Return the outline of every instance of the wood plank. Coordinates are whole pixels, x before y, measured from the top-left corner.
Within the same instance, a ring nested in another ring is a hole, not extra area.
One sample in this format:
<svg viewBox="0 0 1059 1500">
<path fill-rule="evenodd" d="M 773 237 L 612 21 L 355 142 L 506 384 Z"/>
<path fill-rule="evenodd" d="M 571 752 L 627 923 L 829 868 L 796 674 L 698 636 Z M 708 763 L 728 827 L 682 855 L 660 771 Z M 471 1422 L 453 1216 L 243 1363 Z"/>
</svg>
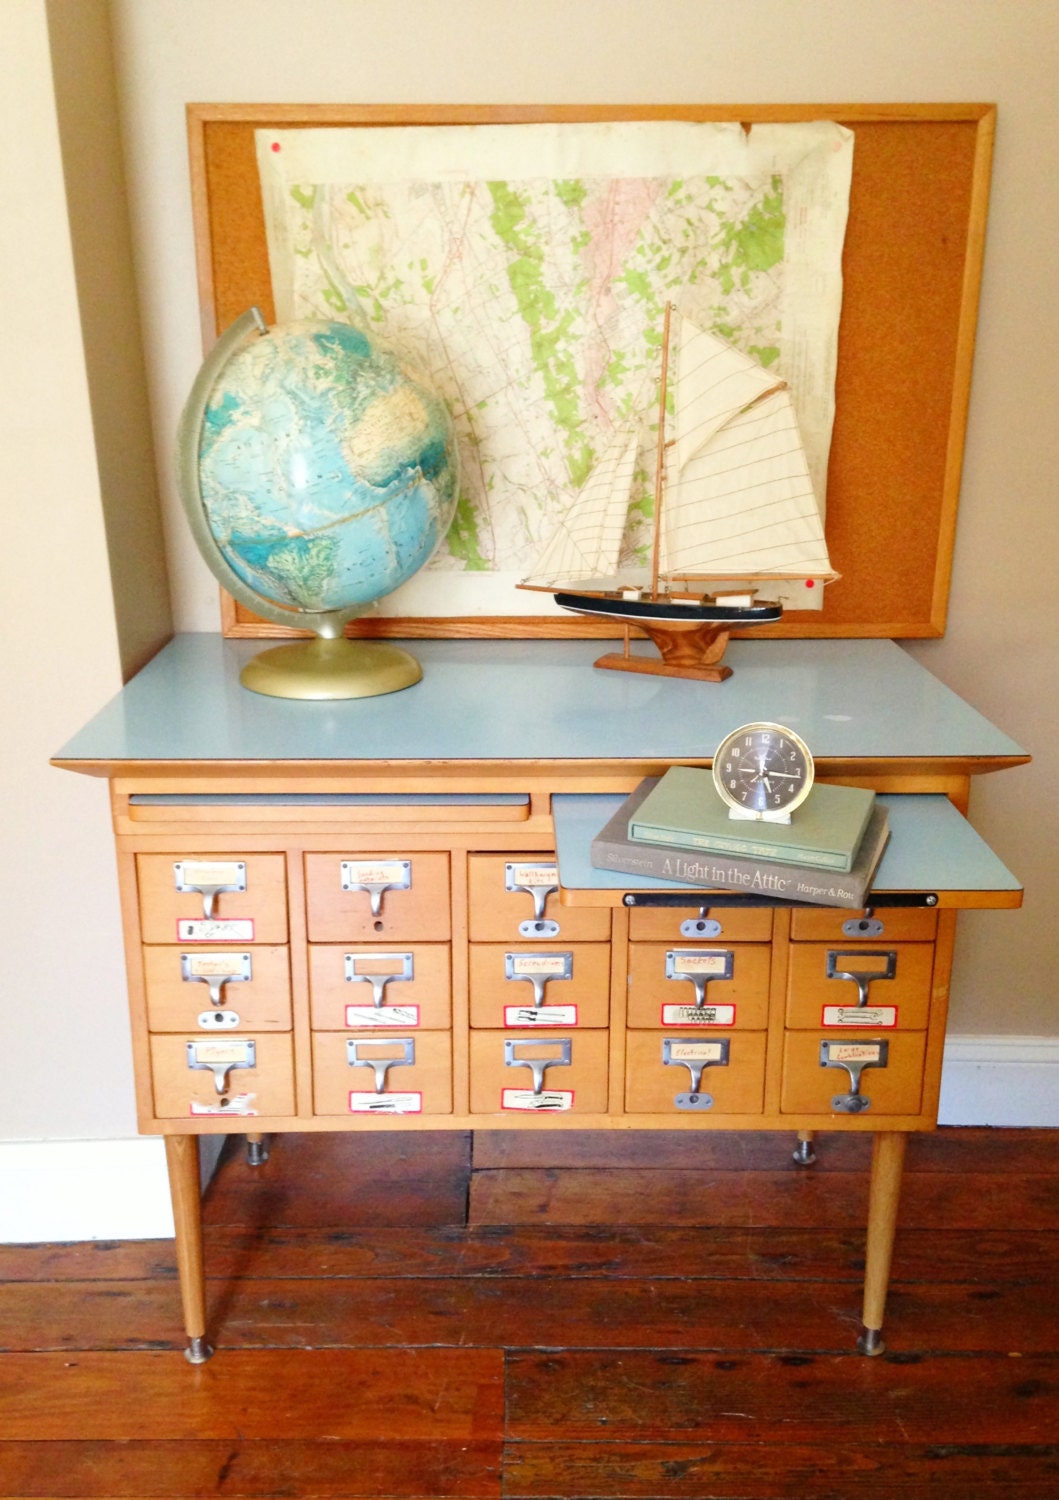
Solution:
<svg viewBox="0 0 1059 1500">
<path fill-rule="evenodd" d="M 384 1432 L 394 1444 L 408 1439 L 458 1441 L 496 1437 L 503 1414 L 502 1355 L 496 1351 L 439 1349 L 399 1350 L 294 1350 L 226 1351 L 204 1366 L 190 1367 L 178 1354 L 109 1352 L 9 1354 L 0 1363 L 0 1440 L 265 1439 L 274 1437 L 373 1440 Z"/>
<path fill-rule="evenodd" d="M 606 1442 L 598 1439 L 567 1446 L 554 1443 L 509 1442 L 504 1451 L 504 1492 L 508 1500 L 547 1500 L 560 1494 L 568 1500 L 600 1500 L 615 1495 L 627 1500 L 700 1500 L 707 1495 L 736 1500 L 845 1500 L 856 1494 L 870 1495 L 873 1500 L 966 1500 L 1052 1500 L 1059 1491 L 1059 1444 L 942 1445 L 865 1442 L 861 1443 L 648 1443 Z"/>
<path fill-rule="evenodd" d="M 603 1428 L 612 1440 L 728 1442 L 745 1441 L 768 1430 L 781 1442 L 858 1442 L 870 1433 L 871 1443 L 979 1444 L 983 1443 L 1052 1444 L 1059 1429 L 1059 1356 L 902 1356 L 734 1354 L 730 1356 L 644 1352 L 579 1352 L 507 1356 L 507 1436 L 561 1444 L 598 1440 Z"/>
<path fill-rule="evenodd" d="M 394 1442 L 389 1437 L 354 1440 L 277 1439 L 254 1441 L 236 1437 L 223 1440 L 41 1441 L 0 1443 L 0 1492 L 6 1497 L 42 1497 L 60 1494 L 70 1500 L 144 1500 L 186 1500 L 190 1496 L 242 1497 L 246 1500 L 272 1500 L 279 1492 L 288 1500 L 351 1500 L 355 1497 L 389 1496 L 396 1500 L 487 1500 L 500 1495 L 500 1440 L 448 1441 L 413 1440 Z"/>
<path fill-rule="evenodd" d="M 468 1132 L 330 1133 L 305 1133 L 270 1136 L 270 1157 L 261 1167 L 248 1167 L 240 1138 L 234 1138 L 224 1153 L 203 1203 L 203 1223 L 259 1226 L 360 1224 L 373 1226 L 406 1227 L 464 1223 L 470 1166 L 470 1136 Z"/>
<path fill-rule="evenodd" d="M 219 1349 L 413 1348 L 417 1347 L 494 1348 L 588 1347 L 645 1349 L 846 1351 L 859 1333 L 860 1296 L 854 1283 L 693 1280 L 624 1280 L 618 1292 L 608 1279 L 450 1277 L 409 1280 L 248 1280 L 208 1284 L 209 1335 Z M 145 1282 L 29 1284 L 0 1285 L 0 1351 L 183 1349 L 184 1339 L 173 1284 Z M 891 1350 L 1049 1354 L 1059 1344 L 1059 1315 L 1042 1311 L 1042 1298 L 1059 1307 L 1059 1268 L 1049 1286 L 895 1285 L 887 1306 L 887 1343 Z"/>
<path fill-rule="evenodd" d="M 867 1183 L 863 1173 L 832 1172 L 814 1176 L 814 1169 L 794 1172 L 718 1173 L 666 1170 L 516 1170 L 476 1172 L 472 1179 L 469 1218 L 471 1224 L 687 1224 L 762 1227 L 768 1225 L 849 1227 L 867 1222 Z M 910 1175 L 902 1194 L 899 1225 L 926 1229 L 936 1224 L 968 1229 L 1015 1223 L 1031 1231 L 1059 1229 L 1059 1176 L 922 1173 Z"/>
<path fill-rule="evenodd" d="M 216 1279 L 310 1277 L 411 1278 L 459 1274 L 488 1277 L 559 1275 L 563 1277 L 749 1279 L 774 1278 L 792 1281 L 861 1281 L 864 1268 L 864 1226 L 846 1229 L 775 1226 L 763 1228 L 533 1225 L 425 1228 L 412 1236 L 400 1229 L 286 1227 L 257 1229 L 220 1225 L 207 1229 L 205 1238 L 208 1273 Z M 1053 1232 L 956 1229 L 900 1229 L 893 1270 L 894 1282 L 932 1281 L 1052 1285 L 1059 1265 L 1059 1237 Z M 172 1240 L 0 1246 L 0 1281 L 175 1280 L 176 1272 Z"/>
</svg>

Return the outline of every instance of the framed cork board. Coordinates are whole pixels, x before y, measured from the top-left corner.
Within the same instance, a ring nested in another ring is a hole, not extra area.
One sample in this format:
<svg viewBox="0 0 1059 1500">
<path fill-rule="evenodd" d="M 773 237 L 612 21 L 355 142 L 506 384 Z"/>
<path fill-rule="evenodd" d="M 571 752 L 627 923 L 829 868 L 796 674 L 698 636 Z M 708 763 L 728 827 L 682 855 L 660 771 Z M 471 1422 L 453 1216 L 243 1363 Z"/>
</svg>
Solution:
<svg viewBox="0 0 1059 1500">
<path fill-rule="evenodd" d="M 853 166 L 844 246 L 833 430 L 827 476 L 826 533 L 832 564 L 841 577 L 827 588 L 821 611 L 787 611 L 779 624 L 755 628 L 755 636 L 930 638 L 944 633 L 960 485 L 988 202 L 995 108 L 987 104 L 744 106 L 382 106 L 192 104 L 187 111 L 203 346 L 208 351 L 220 331 L 254 304 L 273 322 L 275 313 L 255 143 L 255 130 L 586 123 L 606 121 L 736 121 L 744 124 L 832 120 L 854 133 Z M 621 625 L 572 615 L 472 614 L 371 616 L 348 627 L 351 634 L 397 636 L 581 636 L 621 634 Z M 224 595 L 224 633 L 237 636 L 283 635 Z"/>
</svg>

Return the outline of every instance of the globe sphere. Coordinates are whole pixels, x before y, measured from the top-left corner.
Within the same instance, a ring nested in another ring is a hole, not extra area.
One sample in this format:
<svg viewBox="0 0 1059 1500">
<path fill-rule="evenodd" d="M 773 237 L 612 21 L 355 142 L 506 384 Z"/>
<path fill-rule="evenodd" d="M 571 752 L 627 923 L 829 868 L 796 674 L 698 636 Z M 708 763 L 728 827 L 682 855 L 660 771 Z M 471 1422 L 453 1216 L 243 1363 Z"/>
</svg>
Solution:
<svg viewBox="0 0 1059 1500">
<path fill-rule="evenodd" d="M 208 529 L 228 566 L 254 594 L 282 608 L 321 612 L 365 606 L 396 589 L 428 561 L 449 528 L 458 498 L 458 459 L 453 425 L 445 402 L 393 351 L 363 331 L 335 321 L 280 324 L 238 346 L 221 367 L 208 394 L 198 441 L 198 486 Z"/>
</svg>

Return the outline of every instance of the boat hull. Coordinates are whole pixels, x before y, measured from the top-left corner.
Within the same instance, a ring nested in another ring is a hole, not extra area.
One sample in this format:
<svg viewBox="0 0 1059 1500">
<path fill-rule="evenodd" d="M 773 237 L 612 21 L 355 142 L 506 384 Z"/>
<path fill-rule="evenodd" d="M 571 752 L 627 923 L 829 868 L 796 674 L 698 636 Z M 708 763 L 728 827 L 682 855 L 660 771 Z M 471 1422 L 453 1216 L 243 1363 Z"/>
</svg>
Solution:
<svg viewBox="0 0 1059 1500">
<path fill-rule="evenodd" d="M 782 606 L 774 603 L 765 603 L 749 606 L 735 606 L 687 601 L 631 599 L 556 591 L 554 600 L 562 608 L 576 612 L 616 619 L 627 624 L 669 626 L 678 625 L 723 624 L 744 626 L 777 622 L 782 616 Z"/>
</svg>

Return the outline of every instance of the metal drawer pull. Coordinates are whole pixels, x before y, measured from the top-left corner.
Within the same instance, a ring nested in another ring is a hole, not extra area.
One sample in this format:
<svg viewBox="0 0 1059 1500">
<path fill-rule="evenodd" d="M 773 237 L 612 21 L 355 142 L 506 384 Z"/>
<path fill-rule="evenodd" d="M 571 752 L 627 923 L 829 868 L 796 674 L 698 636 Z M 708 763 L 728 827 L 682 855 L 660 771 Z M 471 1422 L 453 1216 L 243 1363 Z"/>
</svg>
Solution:
<svg viewBox="0 0 1059 1500">
<path fill-rule="evenodd" d="M 386 1087 L 388 1070 L 393 1067 L 415 1064 L 415 1038 L 378 1039 L 371 1041 L 361 1038 L 346 1040 L 347 1064 L 351 1067 L 370 1067 L 374 1070 L 375 1094 L 384 1094 Z M 402 1055 L 397 1057 L 359 1056 L 359 1049 L 370 1046 L 400 1048 Z"/>
<path fill-rule="evenodd" d="M 184 982 L 201 982 L 206 984 L 211 1004 L 219 1008 L 223 1002 L 222 990 L 227 983 L 249 981 L 252 977 L 252 962 L 250 953 L 245 952 L 236 954 L 181 954 L 181 977 Z"/>
<path fill-rule="evenodd" d="M 869 985 L 875 980 L 891 980 L 896 976 L 897 954 L 894 950 L 871 952 L 860 950 L 829 950 L 827 954 L 827 978 L 848 981 L 857 984 L 859 997 L 857 1007 L 867 1006 L 869 997 L 868 992 Z M 886 960 L 886 968 L 867 969 L 838 968 L 838 961 L 844 959 L 862 959 L 868 957 Z"/>
<path fill-rule="evenodd" d="M 544 1004 L 546 984 L 552 982 L 572 979 L 573 953 L 519 953 L 507 952 L 505 956 L 505 979 L 510 980 L 519 980 L 531 983 L 533 988 L 533 1008 L 538 1009 Z"/>
<path fill-rule="evenodd" d="M 406 890 L 411 888 L 411 862 L 407 860 L 381 861 L 370 862 L 342 860 L 340 864 L 342 890 L 346 892 L 365 891 L 369 893 L 371 915 L 378 916 L 381 912 L 382 898 L 385 892 L 392 889 Z"/>
<path fill-rule="evenodd" d="M 690 1075 L 691 1088 L 689 1092 L 676 1094 L 674 1102 L 678 1108 L 688 1110 L 707 1110 L 713 1107 L 714 1100 L 712 1095 L 700 1091 L 703 1071 L 708 1067 L 729 1065 L 730 1039 L 726 1038 L 707 1042 L 692 1038 L 664 1038 L 662 1042 L 662 1059 L 664 1066 L 686 1066 Z"/>
<path fill-rule="evenodd" d="M 722 927 L 720 922 L 707 916 L 708 908 L 700 905 L 698 917 L 684 920 L 680 925 L 680 935 L 687 938 L 715 938 L 721 936 Z"/>
<path fill-rule="evenodd" d="M 215 1088 L 218 1095 L 223 1095 L 227 1090 L 229 1073 L 235 1069 L 253 1069 L 256 1065 L 256 1044 L 253 1039 L 220 1043 L 192 1041 L 185 1043 L 188 1069 L 212 1071 L 214 1078 Z"/>
<path fill-rule="evenodd" d="M 833 1096 L 830 1107 L 837 1112 L 857 1114 L 867 1110 L 871 1103 L 870 1098 L 860 1092 L 862 1071 L 872 1068 L 886 1068 L 888 1064 L 888 1039 L 866 1043 L 852 1043 L 823 1041 L 820 1045 L 820 1067 L 843 1068 L 849 1075 L 851 1087 L 849 1093 Z"/>
<path fill-rule="evenodd" d="M 548 863 L 535 865 L 510 862 L 505 865 L 505 888 L 507 892 L 528 894 L 534 902 L 534 917 L 520 922 L 518 930 L 520 935 L 526 937 L 557 937 L 560 930 L 559 922 L 544 917 L 547 898 L 559 891 L 557 865 Z"/>
<path fill-rule="evenodd" d="M 538 1096 L 543 1092 L 545 1072 L 548 1068 L 558 1066 L 569 1066 L 571 1062 L 571 1040 L 567 1038 L 549 1039 L 546 1044 L 536 1040 L 518 1039 L 504 1039 L 504 1059 L 506 1067 L 529 1067 L 533 1077 L 533 1095 Z M 557 1049 L 556 1055 L 544 1057 L 523 1057 L 519 1055 L 520 1049 L 527 1048 L 540 1049 L 544 1046 Z"/>
<path fill-rule="evenodd" d="M 345 982 L 362 982 L 371 984 L 374 1008 L 379 1009 L 383 1008 L 386 985 L 392 981 L 411 981 L 414 976 L 414 956 L 412 952 L 398 953 L 350 953 L 344 954 Z M 396 966 L 387 972 L 356 972 L 357 962 L 377 964 L 387 963 Z"/>
<path fill-rule="evenodd" d="M 202 895 L 204 920 L 212 921 L 216 896 L 221 893 L 240 893 L 246 891 L 246 867 L 243 861 L 178 861 L 173 864 L 175 888 L 179 894 L 196 892 Z"/>
<path fill-rule="evenodd" d="M 730 980 L 733 974 L 734 956 L 732 950 L 719 950 L 713 951 L 697 949 L 684 950 L 677 949 L 667 951 L 665 957 L 665 979 L 684 980 L 692 983 L 695 993 L 695 1007 L 705 1006 L 707 984 L 714 980 Z"/>
</svg>

